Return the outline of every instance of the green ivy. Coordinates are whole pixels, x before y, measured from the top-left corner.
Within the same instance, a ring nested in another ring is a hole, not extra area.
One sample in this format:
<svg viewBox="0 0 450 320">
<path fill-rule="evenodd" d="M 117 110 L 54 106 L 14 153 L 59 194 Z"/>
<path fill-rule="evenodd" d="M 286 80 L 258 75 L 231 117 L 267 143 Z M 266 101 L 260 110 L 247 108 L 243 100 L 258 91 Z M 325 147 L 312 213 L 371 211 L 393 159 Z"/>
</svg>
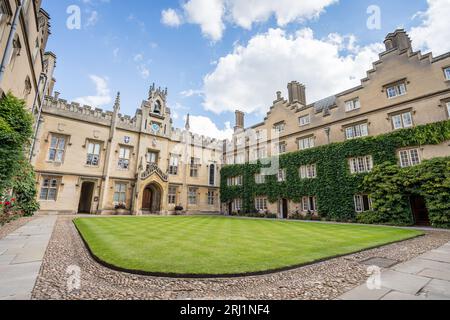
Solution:
<svg viewBox="0 0 450 320">
<path fill-rule="evenodd" d="M 287 181 L 283 183 L 278 183 L 275 176 L 267 176 L 265 184 L 256 184 L 254 177 L 265 166 L 261 163 L 225 166 L 221 171 L 221 201 L 226 204 L 236 198 L 243 198 L 243 210 L 248 213 L 254 212 L 254 198 L 258 196 L 267 196 L 271 204 L 282 198 L 298 203 L 303 196 L 317 196 L 319 211 L 322 217 L 338 221 L 356 221 L 356 215 L 354 207 L 354 195 L 365 192 L 366 188 L 364 182 L 368 174 L 351 175 L 348 165 L 348 158 L 361 156 L 372 155 L 375 165 L 385 164 L 380 169 L 378 165 L 374 170 L 384 170 L 388 168 L 394 172 L 401 171 L 397 163 L 397 149 L 410 146 L 435 145 L 450 140 L 450 120 L 397 131 L 383 135 L 358 139 L 316 147 L 312 149 L 285 154 L 280 156 L 280 167 L 287 169 Z M 393 224 L 412 224 L 410 208 L 405 205 L 406 196 L 393 191 L 397 186 L 395 180 L 389 182 L 385 189 L 387 193 L 385 199 L 389 205 L 383 207 L 380 203 L 378 207 L 385 219 Z M 317 178 L 301 180 L 299 176 L 300 165 L 317 164 Z M 244 181 L 242 186 L 228 187 L 227 178 L 242 175 Z"/>
<path fill-rule="evenodd" d="M 24 101 L 13 96 L 10 92 L 0 100 L 0 199 L 4 198 L 12 190 L 16 199 L 17 209 L 26 215 L 32 215 L 38 208 L 36 200 L 36 187 L 33 169 L 27 160 L 25 154 L 32 136 L 32 126 L 33 122 L 31 114 L 27 109 Z"/>
</svg>

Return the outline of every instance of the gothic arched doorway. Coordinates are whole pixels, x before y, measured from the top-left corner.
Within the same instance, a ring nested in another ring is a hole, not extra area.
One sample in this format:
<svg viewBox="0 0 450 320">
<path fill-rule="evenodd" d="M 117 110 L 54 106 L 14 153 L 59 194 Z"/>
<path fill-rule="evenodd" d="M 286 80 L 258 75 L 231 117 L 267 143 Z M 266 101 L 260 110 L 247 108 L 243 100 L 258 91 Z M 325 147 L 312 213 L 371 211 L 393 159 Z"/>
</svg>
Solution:
<svg viewBox="0 0 450 320">
<path fill-rule="evenodd" d="M 159 185 L 155 183 L 151 183 L 146 186 L 143 193 L 142 210 L 145 213 L 149 213 L 156 214 L 160 213 L 161 209 L 162 195 L 162 189 Z"/>
</svg>

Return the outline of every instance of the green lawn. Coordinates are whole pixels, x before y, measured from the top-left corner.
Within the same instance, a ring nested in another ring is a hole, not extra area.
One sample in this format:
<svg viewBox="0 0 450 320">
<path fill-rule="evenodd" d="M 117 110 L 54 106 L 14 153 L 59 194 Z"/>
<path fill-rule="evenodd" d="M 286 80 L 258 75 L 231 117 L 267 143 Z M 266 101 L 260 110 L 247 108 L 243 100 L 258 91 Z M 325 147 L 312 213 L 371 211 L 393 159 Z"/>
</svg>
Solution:
<svg viewBox="0 0 450 320">
<path fill-rule="evenodd" d="M 100 259 L 108 264 L 127 269 L 158 273 L 215 275 L 236 274 L 265 271 L 308 263 L 331 257 L 355 252 L 364 249 L 418 236 L 422 232 L 395 228 L 352 225 L 340 225 L 286 221 L 275 221 L 252 219 L 239 219 L 207 216 L 209 217 L 137 217 L 79 218 L 74 221 L 93 253 Z"/>
</svg>

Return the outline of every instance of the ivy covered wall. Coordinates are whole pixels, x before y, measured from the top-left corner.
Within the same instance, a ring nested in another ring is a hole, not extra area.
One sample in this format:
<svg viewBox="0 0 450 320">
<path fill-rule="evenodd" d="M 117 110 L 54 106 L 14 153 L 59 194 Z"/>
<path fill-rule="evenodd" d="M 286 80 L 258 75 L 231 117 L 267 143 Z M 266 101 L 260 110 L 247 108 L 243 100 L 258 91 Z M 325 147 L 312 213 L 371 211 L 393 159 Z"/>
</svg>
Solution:
<svg viewBox="0 0 450 320">
<path fill-rule="evenodd" d="M 398 171 L 402 171 L 397 164 L 397 150 L 406 147 L 419 147 L 423 145 L 436 145 L 450 140 L 450 121 L 440 122 L 397 131 L 383 135 L 358 139 L 316 147 L 312 149 L 285 154 L 280 156 L 280 168 L 287 169 L 287 180 L 283 183 L 279 183 L 276 176 L 267 176 L 265 184 L 256 184 L 254 176 L 262 167 L 262 163 L 225 166 L 221 171 L 221 201 L 226 204 L 236 198 L 243 198 L 243 211 L 250 213 L 255 211 L 254 206 L 254 198 L 258 196 L 267 196 L 271 203 L 284 198 L 299 204 L 303 196 L 317 196 L 318 210 L 322 217 L 338 221 L 357 221 L 354 204 L 354 195 L 359 193 L 372 192 L 378 188 L 371 176 L 380 172 L 379 170 L 386 170 L 394 166 Z M 347 158 L 372 155 L 376 168 L 369 174 L 351 174 Z M 388 223 L 400 225 L 407 225 L 412 223 L 411 211 L 403 194 L 403 201 L 399 201 L 396 209 L 403 212 L 398 219 L 378 221 L 372 219 L 371 223 Z M 300 165 L 317 164 L 317 179 L 301 179 L 299 175 Z M 226 178 L 243 175 L 244 180 L 242 186 L 228 187 Z M 381 199 L 374 199 L 374 210 L 386 208 L 381 205 L 383 195 L 375 193 L 372 197 L 377 196 Z M 415 168 L 427 167 L 426 162 Z M 439 176 L 444 176 L 446 172 L 439 172 Z M 438 226 L 434 219 L 432 223 Z M 442 165 L 441 170 L 445 171 Z"/>
</svg>

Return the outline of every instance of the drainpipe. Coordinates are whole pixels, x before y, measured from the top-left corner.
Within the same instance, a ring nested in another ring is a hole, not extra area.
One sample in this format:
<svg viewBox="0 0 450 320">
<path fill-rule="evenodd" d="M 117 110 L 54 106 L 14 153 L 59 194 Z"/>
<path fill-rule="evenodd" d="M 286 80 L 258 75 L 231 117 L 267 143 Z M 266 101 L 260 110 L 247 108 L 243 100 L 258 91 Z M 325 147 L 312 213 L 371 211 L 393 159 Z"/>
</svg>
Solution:
<svg viewBox="0 0 450 320">
<path fill-rule="evenodd" d="M 41 83 L 44 77 L 44 74 L 41 74 L 39 78 L 38 84 L 34 99 L 33 103 L 32 108 L 31 114 L 34 116 L 36 108 L 36 104 L 39 96 L 39 88 L 41 87 Z"/>
<path fill-rule="evenodd" d="M 21 10 L 23 4 L 21 0 L 18 0 L 18 4 L 16 10 L 11 27 L 11 28 L 7 42 L 6 48 L 4 52 L 0 68 L 0 84 L 2 82 L 6 68 L 6 67 L 9 62 L 7 61 L 9 58 L 13 49 L 13 43 L 14 37 L 16 33 L 17 26 L 20 15 Z"/>
<path fill-rule="evenodd" d="M 45 79 L 44 86 L 41 99 L 40 104 L 38 111 L 38 115 L 36 121 L 35 128 L 33 136 L 32 143 L 30 150 L 29 159 L 30 163 L 32 160 L 34 151 L 38 132 L 39 129 L 42 112 L 45 97 L 45 93 L 47 89 L 48 82 L 48 78 L 46 74 L 41 74 L 41 77 Z"/>
</svg>

